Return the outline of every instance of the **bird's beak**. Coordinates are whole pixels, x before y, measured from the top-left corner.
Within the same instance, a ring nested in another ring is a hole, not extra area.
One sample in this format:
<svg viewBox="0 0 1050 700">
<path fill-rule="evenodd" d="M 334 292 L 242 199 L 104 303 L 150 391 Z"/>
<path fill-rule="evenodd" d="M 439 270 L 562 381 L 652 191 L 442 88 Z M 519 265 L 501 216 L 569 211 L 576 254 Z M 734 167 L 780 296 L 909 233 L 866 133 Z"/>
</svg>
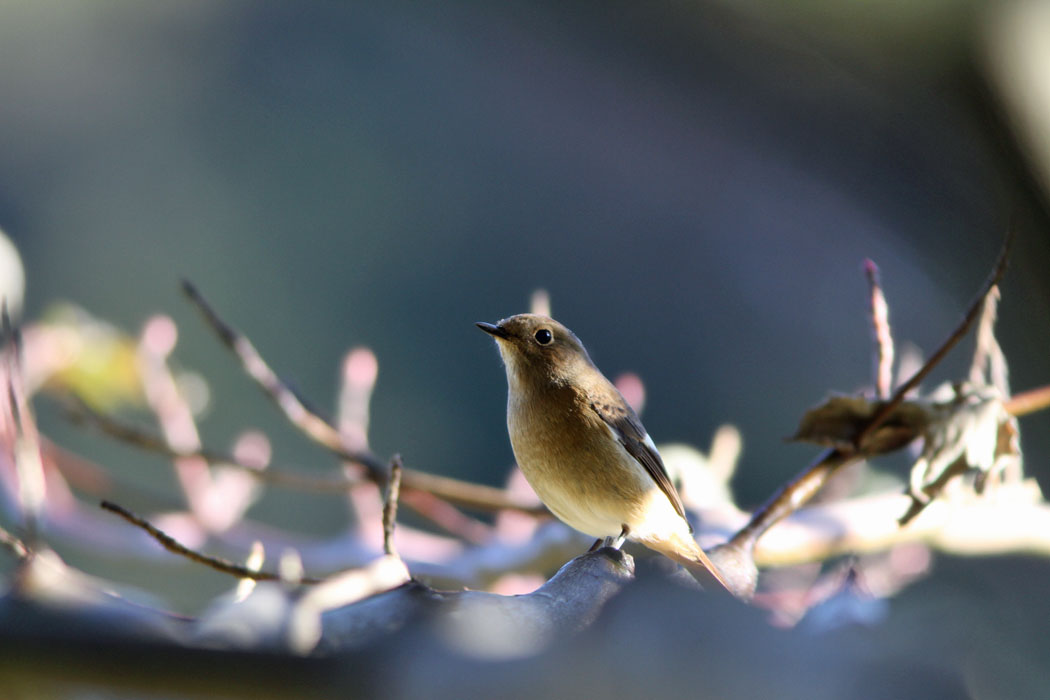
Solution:
<svg viewBox="0 0 1050 700">
<path fill-rule="evenodd" d="M 509 334 L 502 328 L 500 326 L 484 322 L 477 322 L 476 324 L 480 329 L 499 339 L 505 339 L 509 337 Z"/>
</svg>

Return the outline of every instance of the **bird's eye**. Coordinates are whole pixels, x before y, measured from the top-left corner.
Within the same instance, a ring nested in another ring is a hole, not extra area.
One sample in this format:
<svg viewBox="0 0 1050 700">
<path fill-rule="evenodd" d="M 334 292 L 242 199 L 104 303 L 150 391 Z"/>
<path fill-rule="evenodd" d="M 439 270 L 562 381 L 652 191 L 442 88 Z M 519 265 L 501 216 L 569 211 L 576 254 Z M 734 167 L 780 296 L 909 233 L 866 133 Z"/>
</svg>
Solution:
<svg viewBox="0 0 1050 700">
<path fill-rule="evenodd" d="M 550 330 L 545 328 L 541 328 L 535 332 L 534 336 L 537 342 L 541 345 L 547 345 L 551 343 L 553 339 L 553 336 Z"/>
</svg>

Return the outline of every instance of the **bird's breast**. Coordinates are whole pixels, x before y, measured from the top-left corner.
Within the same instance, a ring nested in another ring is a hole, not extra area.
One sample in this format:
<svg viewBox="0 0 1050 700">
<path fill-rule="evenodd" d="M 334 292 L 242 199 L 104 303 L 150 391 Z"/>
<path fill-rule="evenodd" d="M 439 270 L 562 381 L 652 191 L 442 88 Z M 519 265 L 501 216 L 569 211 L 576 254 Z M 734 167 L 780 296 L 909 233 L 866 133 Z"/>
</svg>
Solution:
<svg viewBox="0 0 1050 700">
<path fill-rule="evenodd" d="M 511 397 L 508 408 L 508 428 L 515 457 L 527 480 L 547 507 L 560 519 L 576 529 L 596 537 L 617 535 L 625 524 L 630 526 L 645 519 L 645 513 L 653 499 L 653 490 L 663 497 L 656 484 L 643 468 L 624 448 L 611 430 L 589 406 L 570 392 L 553 389 L 540 395 Z"/>
</svg>

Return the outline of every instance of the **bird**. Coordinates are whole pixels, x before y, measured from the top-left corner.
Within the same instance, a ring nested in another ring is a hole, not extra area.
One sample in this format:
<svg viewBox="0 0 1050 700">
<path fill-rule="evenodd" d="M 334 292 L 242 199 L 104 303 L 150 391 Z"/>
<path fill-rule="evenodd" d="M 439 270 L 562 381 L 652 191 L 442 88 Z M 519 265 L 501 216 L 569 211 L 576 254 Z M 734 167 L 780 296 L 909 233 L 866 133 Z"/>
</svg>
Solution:
<svg viewBox="0 0 1050 700">
<path fill-rule="evenodd" d="M 494 338 L 506 369 L 508 388 L 507 423 L 513 454 L 527 481 L 548 509 L 565 524 L 618 550 L 626 540 L 637 542 L 680 563 L 701 583 L 709 583 L 711 578 L 729 590 L 726 579 L 695 540 L 680 497 L 667 472 L 657 448 L 635 412 L 612 383 L 599 370 L 576 335 L 564 325 L 542 314 L 518 314 L 493 323 L 479 322 L 475 324 Z"/>
</svg>

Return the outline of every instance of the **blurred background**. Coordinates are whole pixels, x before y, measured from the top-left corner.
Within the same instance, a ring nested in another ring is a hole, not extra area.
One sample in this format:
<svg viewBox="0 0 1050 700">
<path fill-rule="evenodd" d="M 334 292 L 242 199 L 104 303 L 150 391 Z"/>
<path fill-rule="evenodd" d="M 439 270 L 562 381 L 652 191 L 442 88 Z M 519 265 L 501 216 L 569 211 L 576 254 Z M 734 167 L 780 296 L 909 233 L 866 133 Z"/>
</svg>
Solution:
<svg viewBox="0 0 1050 700">
<path fill-rule="evenodd" d="M 340 359 L 351 346 L 369 345 L 380 360 L 370 431 L 374 451 L 428 471 L 502 484 L 512 458 L 504 427 L 505 378 L 492 342 L 472 326 L 526 310 L 533 289 L 549 290 L 554 316 L 576 331 L 606 375 L 635 371 L 647 385 L 645 423 L 657 442 L 681 441 L 705 447 L 717 426 L 728 421 L 742 430 L 745 452 L 733 485 L 741 507 L 753 506 L 814 457 L 815 449 L 783 443 L 804 411 L 833 391 L 854 392 L 870 383 L 871 356 L 863 259 L 880 264 L 896 339 L 930 351 L 952 330 L 991 268 L 1012 216 L 1019 236 L 1003 288 L 999 333 L 1016 391 L 1050 383 L 1050 238 L 1038 156 L 1005 96 L 997 51 L 1015 42 L 998 30 L 1018 3 L 939 0 L 923 2 L 570 2 L 137 2 L 47 3 L 10 0 L 0 5 L 0 225 L 19 248 L 26 270 L 25 320 L 37 319 L 54 303 L 68 300 L 134 334 L 152 313 L 170 313 L 180 328 L 177 362 L 207 378 L 211 396 L 202 426 L 205 442 L 225 448 L 238 430 L 258 426 L 274 437 L 275 461 L 324 475 L 335 465 L 286 427 L 178 293 L 180 278 L 192 280 L 230 323 L 247 333 L 270 363 L 322 409 L 334 405 Z M 70 426 L 45 399 L 37 403 L 43 430 L 56 440 L 162 492 L 173 479 L 161 468 L 142 469 L 143 456 Z M 339 498 L 269 493 L 251 514 L 281 527 L 324 533 L 346 519 Z M 1050 488 L 1050 415 L 1021 419 L 1027 470 Z M 966 372 L 973 341 L 965 342 L 934 376 L 940 382 Z"/>
</svg>

